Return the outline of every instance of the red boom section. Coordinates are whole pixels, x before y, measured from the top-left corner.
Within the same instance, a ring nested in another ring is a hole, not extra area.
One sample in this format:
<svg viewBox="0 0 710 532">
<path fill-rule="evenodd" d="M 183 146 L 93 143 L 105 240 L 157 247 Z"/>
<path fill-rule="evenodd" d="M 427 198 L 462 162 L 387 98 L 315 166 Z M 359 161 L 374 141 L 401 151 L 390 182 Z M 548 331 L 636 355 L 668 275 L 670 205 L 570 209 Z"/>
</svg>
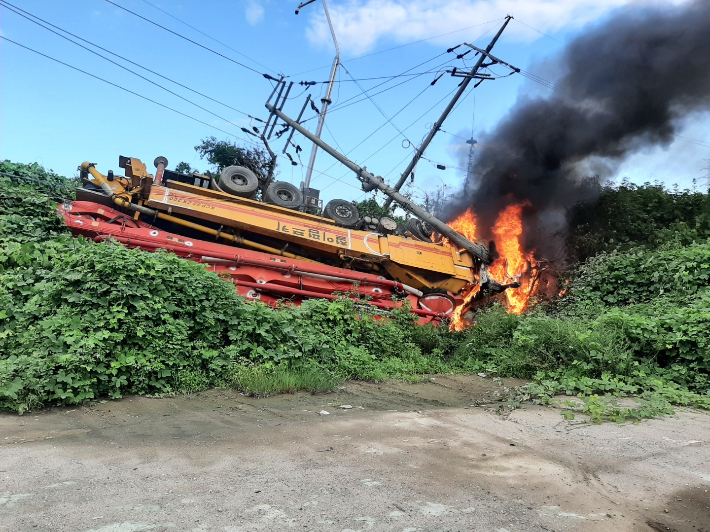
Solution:
<svg viewBox="0 0 710 532">
<path fill-rule="evenodd" d="M 113 239 L 129 247 L 152 251 L 164 249 L 184 258 L 201 263 L 235 285 L 238 293 L 250 300 L 259 300 L 272 306 L 286 299 L 299 305 L 302 300 L 312 298 L 337 299 L 342 297 L 367 298 L 367 303 L 385 311 L 402 306 L 404 298 L 411 303 L 411 311 L 420 317 L 419 323 L 437 322 L 453 313 L 454 306 L 463 303 L 450 295 L 432 294 L 427 296 L 398 282 L 374 275 L 325 265 L 320 263 L 296 259 L 190 238 L 164 231 L 111 208 L 91 202 L 74 201 L 69 208 L 59 205 L 58 212 L 75 235 L 82 235 L 97 241 Z M 393 295 L 398 295 L 398 301 L 393 301 Z"/>
</svg>

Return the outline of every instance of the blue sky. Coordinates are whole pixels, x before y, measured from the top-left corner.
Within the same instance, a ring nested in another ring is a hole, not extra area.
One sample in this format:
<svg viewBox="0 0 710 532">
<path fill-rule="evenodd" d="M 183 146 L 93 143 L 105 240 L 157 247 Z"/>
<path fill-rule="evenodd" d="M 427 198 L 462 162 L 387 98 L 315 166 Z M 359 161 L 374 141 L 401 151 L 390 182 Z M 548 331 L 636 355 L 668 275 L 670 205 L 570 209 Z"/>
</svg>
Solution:
<svg viewBox="0 0 710 532">
<path fill-rule="evenodd" d="M 596 23 L 630 0 L 527 1 L 519 0 L 453 0 L 445 2 L 417 0 L 330 0 L 329 5 L 340 44 L 344 69 L 340 69 L 323 138 L 375 173 L 394 181 L 413 153 L 410 143 L 418 144 L 438 116 L 459 80 L 446 75 L 433 86 L 429 85 L 446 66 L 465 66 L 445 49 L 467 41 L 485 46 L 508 13 L 515 16 L 493 53 L 519 67 L 554 81 L 554 55 L 587 24 Z M 183 160 L 204 171 L 208 166 L 193 149 L 204 137 L 238 140 L 246 137 L 238 128 L 250 125 L 250 118 L 113 57 L 115 61 L 214 113 L 217 117 L 2 8 L 0 12 L 1 35 L 205 122 L 200 123 L 5 41 L 0 46 L 0 158 L 23 162 L 37 161 L 63 175 L 73 175 L 84 159 L 98 164 L 100 170 L 116 169 L 118 155 L 138 157 L 150 164 L 157 155 L 167 156 L 171 167 Z M 294 14 L 298 2 L 287 0 L 113 0 L 120 5 L 233 59 L 228 61 L 101 0 L 9 0 L 14 5 L 98 45 L 247 114 L 266 118 L 264 104 L 272 85 L 260 73 L 283 74 L 293 81 L 327 81 L 334 50 L 319 1 Z M 415 173 L 414 194 L 446 184 L 451 191 L 463 181 L 467 139 L 479 135 L 504 116 L 519 94 L 546 94 L 547 89 L 517 75 L 485 83 L 465 97 L 435 139 Z M 669 146 L 635 154 L 622 164 L 617 175 L 639 182 L 657 180 L 690 188 L 693 178 L 703 178 L 710 147 L 679 138 Z M 354 175 L 320 151 L 312 185 L 323 190 L 322 198 L 363 199 Z M 709 144 L 706 114 L 689 117 L 678 129 L 680 135 Z M 336 111 L 338 105 L 381 82 L 388 82 L 372 92 L 402 83 L 396 88 Z M 280 178 L 298 185 L 306 170 L 281 158 Z M 284 110 L 295 118 L 307 93 L 296 84 Z M 311 147 L 305 139 L 295 137 L 304 150 L 300 157 L 306 164 Z M 324 84 L 307 89 L 319 101 Z M 407 70 L 420 76 L 374 79 L 399 74 Z M 225 46 L 181 23 L 171 15 L 222 42 Z M 447 170 L 436 170 L 435 163 L 446 164 Z M 280 153 L 284 141 L 274 141 Z M 317 120 L 307 122 L 313 130 Z"/>
</svg>

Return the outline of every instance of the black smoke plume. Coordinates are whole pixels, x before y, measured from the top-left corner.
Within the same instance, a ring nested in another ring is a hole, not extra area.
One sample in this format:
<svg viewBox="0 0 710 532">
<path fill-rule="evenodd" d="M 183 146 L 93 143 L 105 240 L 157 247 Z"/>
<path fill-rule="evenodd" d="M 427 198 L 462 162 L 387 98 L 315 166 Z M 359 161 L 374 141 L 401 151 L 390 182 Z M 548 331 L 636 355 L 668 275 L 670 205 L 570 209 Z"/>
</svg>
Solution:
<svg viewBox="0 0 710 532">
<path fill-rule="evenodd" d="M 596 174 L 603 178 L 611 177 L 625 156 L 647 146 L 670 144 L 679 119 L 693 112 L 710 107 L 710 0 L 698 0 L 685 4 L 623 8 L 600 24 L 588 28 L 567 45 L 555 65 L 561 74 L 554 82 L 556 89 L 546 98 L 520 95 L 515 105 L 496 127 L 481 138 L 481 147 L 476 153 L 476 175 L 469 175 L 462 190 L 449 209 L 452 218 L 472 205 L 479 218 L 481 227 L 492 227 L 499 211 L 508 204 L 527 200 L 531 204 L 525 223 L 539 226 L 546 213 L 559 212 L 590 195 L 580 180 L 586 175 Z"/>
</svg>

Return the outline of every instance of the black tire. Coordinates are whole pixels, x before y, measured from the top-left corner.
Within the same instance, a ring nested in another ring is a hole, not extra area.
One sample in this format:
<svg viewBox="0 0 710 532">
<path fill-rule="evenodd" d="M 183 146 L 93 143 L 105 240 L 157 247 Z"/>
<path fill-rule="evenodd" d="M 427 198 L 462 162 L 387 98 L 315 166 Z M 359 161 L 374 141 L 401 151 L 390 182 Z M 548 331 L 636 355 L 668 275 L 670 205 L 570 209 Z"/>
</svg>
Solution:
<svg viewBox="0 0 710 532">
<path fill-rule="evenodd" d="M 211 190 L 218 191 L 222 192 L 213 176 L 210 179 L 210 183 L 209 187 Z"/>
<path fill-rule="evenodd" d="M 303 196 L 301 191 L 295 186 L 287 182 L 281 181 L 277 181 L 270 184 L 264 192 L 264 202 L 291 209 L 299 209 L 303 204 Z"/>
<path fill-rule="evenodd" d="M 232 195 L 243 197 L 253 197 L 259 186 L 259 181 L 257 176 L 252 171 L 247 168 L 239 166 L 230 166 L 223 169 L 220 175 L 220 181 L 218 185 L 221 190 Z"/>
<path fill-rule="evenodd" d="M 411 218 L 407 221 L 406 228 L 408 232 L 414 237 L 422 241 L 431 242 L 431 235 L 430 231 L 427 235 L 427 226 L 417 218 Z"/>
<path fill-rule="evenodd" d="M 324 216 L 335 221 L 337 225 L 345 227 L 355 227 L 360 220 L 360 216 L 356 206 L 350 201 L 339 199 L 335 199 L 328 202 L 323 211 Z"/>
</svg>

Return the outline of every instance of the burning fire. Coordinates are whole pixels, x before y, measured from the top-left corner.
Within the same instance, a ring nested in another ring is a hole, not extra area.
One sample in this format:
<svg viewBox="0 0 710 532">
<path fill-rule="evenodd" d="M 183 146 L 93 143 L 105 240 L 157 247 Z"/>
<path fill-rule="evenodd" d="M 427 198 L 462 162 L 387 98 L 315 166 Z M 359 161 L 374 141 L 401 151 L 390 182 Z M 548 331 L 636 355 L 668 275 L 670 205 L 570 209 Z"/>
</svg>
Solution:
<svg viewBox="0 0 710 532">
<path fill-rule="evenodd" d="M 523 251 L 520 241 L 523 231 L 522 216 L 523 208 L 529 204 L 525 202 L 508 206 L 500 212 L 492 230 L 500 257 L 489 267 L 489 273 L 493 279 L 503 284 L 518 282 L 522 285 L 518 288 L 508 288 L 504 293 L 510 313 L 521 314 L 529 305 L 530 299 L 536 288 L 538 278 L 537 273 L 537 263 L 533 256 L 534 252 L 527 253 Z M 472 241 L 476 239 L 477 217 L 470 207 L 466 212 L 448 224 L 452 228 Z M 467 325 L 462 315 L 468 304 L 480 290 L 480 286 L 476 285 L 472 290 L 465 295 L 464 303 L 455 309 L 451 322 L 451 328 L 458 331 L 463 330 Z M 444 239 L 444 244 L 449 245 L 448 241 Z"/>
<path fill-rule="evenodd" d="M 515 205 L 510 205 L 500 212 L 494 226 L 493 231 L 500 256 L 489 269 L 491 276 L 496 280 L 502 283 L 517 281 L 521 283 L 520 288 L 506 290 L 505 294 L 510 312 L 520 315 L 527 307 L 534 288 L 535 277 L 526 274 L 537 264 L 532 253 L 524 254 L 520 244 L 520 238 L 523 232 L 522 217 L 522 209 L 528 204 L 527 202 Z"/>
<path fill-rule="evenodd" d="M 477 218 L 470 207 L 469 209 L 447 225 L 464 236 L 469 240 L 474 241 L 476 237 Z"/>
<path fill-rule="evenodd" d="M 476 285 L 465 295 L 463 304 L 462 304 L 455 308 L 451 319 L 450 330 L 457 331 L 462 331 L 467 327 L 467 323 L 463 317 L 463 313 L 472 299 L 480 290 L 480 285 Z"/>
</svg>

